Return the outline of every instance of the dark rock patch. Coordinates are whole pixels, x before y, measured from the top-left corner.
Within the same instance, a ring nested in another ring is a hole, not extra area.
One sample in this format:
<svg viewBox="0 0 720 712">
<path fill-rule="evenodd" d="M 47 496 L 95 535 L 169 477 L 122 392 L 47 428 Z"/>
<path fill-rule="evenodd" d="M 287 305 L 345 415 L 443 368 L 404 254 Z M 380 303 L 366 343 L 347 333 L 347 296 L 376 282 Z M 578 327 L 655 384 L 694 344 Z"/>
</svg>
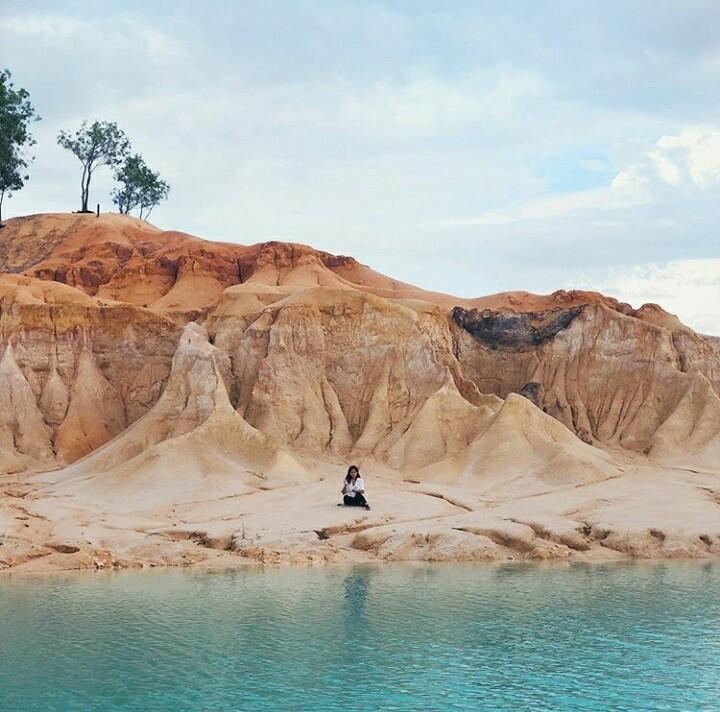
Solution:
<svg viewBox="0 0 720 712">
<path fill-rule="evenodd" d="M 532 349 L 552 339 L 561 331 L 567 328 L 583 310 L 583 306 L 543 311 L 518 313 L 494 311 L 490 309 L 466 309 L 458 306 L 453 308 L 451 315 L 454 323 L 469 333 L 488 348 L 518 351 Z"/>
<path fill-rule="evenodd" d="M 540 399 L 541 384 L 537 382 L 526 382 L 518 392 L 520 394 L 532 402 L 539 407 L 541 406 Z"/>
<path fill-rule="evenodd" d="M 47 544 L 47 547 L 59 553 L 66 554 L 71 554 L 79 552 L 80 548 L 76 546 L 65 544 Z"/>
</svg>

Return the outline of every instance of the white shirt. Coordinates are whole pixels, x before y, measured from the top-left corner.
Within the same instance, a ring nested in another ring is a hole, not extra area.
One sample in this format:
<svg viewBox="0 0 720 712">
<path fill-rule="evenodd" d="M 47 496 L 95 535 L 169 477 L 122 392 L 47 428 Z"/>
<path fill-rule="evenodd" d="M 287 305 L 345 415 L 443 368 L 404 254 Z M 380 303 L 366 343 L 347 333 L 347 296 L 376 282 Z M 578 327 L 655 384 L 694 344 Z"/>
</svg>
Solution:
<svg viewBox="0 0 720 712">
<path fill-rule="evenodd" d="M 358 476 L 355 480 L 355 482 L 350 481 L 345 483 L 345 494 L 351 497 L 353 497 L 356 493 L 364 491 L 364 483 L 362 477 Z"/>
</svg>

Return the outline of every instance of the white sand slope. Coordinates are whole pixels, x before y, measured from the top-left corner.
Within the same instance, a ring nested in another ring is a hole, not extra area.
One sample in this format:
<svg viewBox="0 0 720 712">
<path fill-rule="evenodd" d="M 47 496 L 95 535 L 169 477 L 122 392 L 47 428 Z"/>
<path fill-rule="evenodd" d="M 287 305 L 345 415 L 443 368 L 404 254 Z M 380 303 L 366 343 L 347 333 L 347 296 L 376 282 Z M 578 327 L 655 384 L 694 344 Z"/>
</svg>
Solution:
<svg viewBox="0 0 720 712">
<path fill-rule="evenodd" d="M 280 451 L 269 438 L 250 426 L 231 406 L 226 389 L 229 365 L 227 356 L 210 344 L 203 329 L 192 323 L 184 329 L 174 360 L 168 384 L 161 398 L 152 410 L 117 437 L 70 467 L 40 478 L 54 483 L 51 490 L 58 495 L 71 495 L 79 500 L 102 503 L 103 508 L 121 511 L 142 511 L 194 500 L 226 496 L 255 489 L 309 479 L 305 469 L 294 457 Z"/>
<path fill-rule="evenodd" d="M 408 473 L 416 473 L 426 466 L 461 452 L 482 432 L 487 428 L 502 404 L 501 399 L 493 396 L 486 396 L 482 405 L 474 405 L 461 396 L 453 380 L 448 373 L 445 384 L 427 399 L 413 419 L 410 426 L 388 451 L 387 460 L 389 464 Z"/>
<path fill-rule="evenodd" d="M 620 470 L 608 453 L 583 442 L 563 425 L 541 411 L 523 396 L 511 393 L 484 429 L 465 450 L 449 460 L 440 461 L 421 470 L 416 477 L 471 484 L 482 493 L 505 497 L 541 492 L 560 487 L 598 482 L 620 474 Z"/>
<path fill-rule="evenodd" d="M 13 347 L 8 344 L 0 362 L 0 472 L 13 472 L 44 463 L 49 463 L 52 459 L 52 449 L 50 441 L 49 431 L 37 406 L 35 396 L 27 379 L 16 363 Z"/>
<path fill-rule="evenodd" d="M 651 459 L 667 464 L 717 470 L 720 466 L 720 399 L 707 379 L 701 373 L 696 373 L 675 409 L 654 434 L 649 452 Z"/>
</svg>

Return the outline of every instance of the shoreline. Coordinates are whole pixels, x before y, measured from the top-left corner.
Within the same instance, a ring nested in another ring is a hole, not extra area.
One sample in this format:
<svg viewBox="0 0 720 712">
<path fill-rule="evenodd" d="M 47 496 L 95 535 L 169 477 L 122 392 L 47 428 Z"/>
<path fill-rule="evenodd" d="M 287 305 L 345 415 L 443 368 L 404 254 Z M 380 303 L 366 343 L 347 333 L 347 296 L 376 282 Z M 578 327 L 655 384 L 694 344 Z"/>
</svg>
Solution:
<svg viewBox="0 0 720 712">
<path fill-rule="evenodd" d="M 107 577 L 126 574 L 138 573 L 151 575 L 155 573 L 172 573 L 196 575 L 221 574 L 244 571 L 256 572 L 298 570 L 335 570 L 362 568 L 382 569 L 387 568 L 407 568 L 420 569 L 454 567 L 477 568 L 519 567 L 557 569 L 561 567 L 569 569 L 576 567 L 584 568 L 654 566 L 666 564 L 699 565 L 720 565 L 720 557 L 669 557 L 647 558 L 628 557 L 624 558 L 556 559 L 521 559 L 474 561 L 385 560 L 371 559 L 354 561 L 342 560 L 304 563 L 300 562 L 266 563 L 254 561 L 225 566 L 209 566 L 201 564 L 185 566 L 176 565 L 140 566 L 101 569 L 87 568 L 56 568 L 45 570 L 27 570 L 22 567 L 0 570 L 0 584 L 11 579 L 24 580 L 47 578 L 80 576 Z"/>
<path fill-rule="evenodd" d="M 651 556 L 635 556 L 613 549 L 599 548 L 579 555 L 571 556 L 540 557 L 530 555 L 521 557 L 474 559 L 424 559 L 416 558 L 396 559 L 371 556 L 341 556 L 333 558 L 305 558 L 274 552 L 275 556 L 269 560 L 247 557 L 237 553 L 224 552 L 224 556 L 214 560 L 203 559 L 192 561 L 182 560 L 161 562 L 118 560 L 116 564 L 104 566 L 83 565 L 76 561 L 64 566 L 54 554 L 36 557 L 18 565 L 0 569 L 0 580 L 15 577 L 40 577 L 73 574 L 92 574 L 99 575 L 129 572 L 174 571 L 192 573 L 220 573 L 245 570 L 316 569 L 331 569 L 369 566 L 382 568 L 388 566 L 432 567 L 457 566 L 479 567 L 514 566 L 588 566 L 681 563 L 720 563 L 720 556 L 709 554 L 670 554 Z M 32 564 L 43 561 L 43 565 Z M 51 555 L 53 560 L 46 561 Z"/>
<path fill-rule="evenodd" d="M 561 487 L 520 496 L 500 498 L 495 492 L 483 488 L 482 481 L 455 484 L 386 479 L 381 475 L 367 475 L 373 511 L 336 506 L 337 482 L 331 477 L 303 484 L 301 498 L 296 487 L 242 490 L 229 493 L 133 510 L 130 503 L 98 493 L 69 492 L 19 476 L 4 478 L 5 497 L 0 497 L 0 575 L 25 572 L 165 568 L 229 570 L 253 566 L 325 566 L 419 561 L 433 563 L 585 562 L 699 560 L 720 560 L 719 511 L 713 474 L 663 469 L 635 458 L 632 469 L 620 477 L 580 486 Z M 661 477 L 667 483 L 661 495 L 656 486 Z"/>
</svg>

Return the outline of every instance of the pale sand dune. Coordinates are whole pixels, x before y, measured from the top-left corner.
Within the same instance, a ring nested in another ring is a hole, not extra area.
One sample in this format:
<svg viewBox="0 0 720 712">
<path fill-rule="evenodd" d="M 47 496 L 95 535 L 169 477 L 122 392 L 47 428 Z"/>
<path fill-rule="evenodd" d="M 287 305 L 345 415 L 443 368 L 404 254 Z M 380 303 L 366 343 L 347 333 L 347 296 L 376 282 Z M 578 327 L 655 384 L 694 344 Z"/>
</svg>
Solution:
<svg viewBox="0 0 720 712">
<path fill-rule="evenodd" d="M 249 562 L 305 562 L 387 560 L 495 560 L 718 556 L 720 544 L 720 341 L 696 334 L 654 304 L 637 309 L 597 294 L 578 291 L 539 295 L 517 292 L 466 300 L 430 293 L 385 277 L 351 259 L 277 241 L 248 246 L 208 242 L 179 232 L 163 232 L 129 217 L 49 215 L 11 220 L 0 236 L 0 264 L 11 273 L 0 277 L 0 569 L 27 570 L 153 565 L 237 566 Z M 350 461 L 361 465 L 373 510 L 336 507 L 343 474 Z"/>
<path fill-rule="evenodd" d="M 703 469 L 717 469 L 720 462 L 720 399 L 710 383 L 702 374 L 696 373 L 675 409 L 654 434 L 649 452 L 651 458 L 665 464 L 681 465 Z"/>
</svg>

